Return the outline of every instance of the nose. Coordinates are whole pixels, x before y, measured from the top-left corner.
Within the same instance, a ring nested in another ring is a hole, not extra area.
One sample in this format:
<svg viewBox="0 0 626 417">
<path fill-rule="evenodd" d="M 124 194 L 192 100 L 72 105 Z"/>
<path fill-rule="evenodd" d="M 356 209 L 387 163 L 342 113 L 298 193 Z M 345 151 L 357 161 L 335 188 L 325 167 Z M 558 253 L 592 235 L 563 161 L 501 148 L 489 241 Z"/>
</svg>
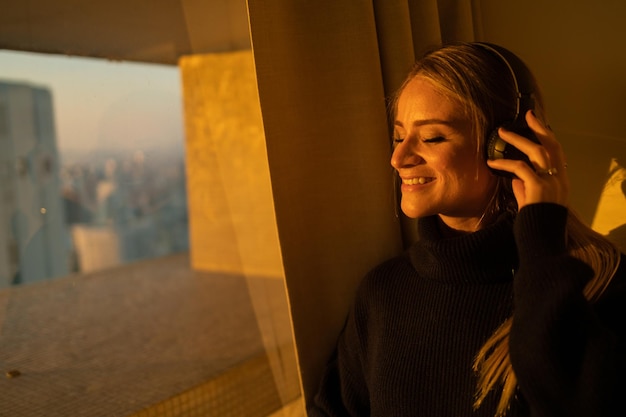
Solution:
<svg viewBox="0 0 626 417">
<path fill-rule="evenodd" d="M 424 161 L 417 151 L 416 147 L 413 145 L 411 140 L 407 139 L 399 143 L 394 149 L 391 158 L 391 166 L 397 170 L 417 165 Z"/>
</svg>

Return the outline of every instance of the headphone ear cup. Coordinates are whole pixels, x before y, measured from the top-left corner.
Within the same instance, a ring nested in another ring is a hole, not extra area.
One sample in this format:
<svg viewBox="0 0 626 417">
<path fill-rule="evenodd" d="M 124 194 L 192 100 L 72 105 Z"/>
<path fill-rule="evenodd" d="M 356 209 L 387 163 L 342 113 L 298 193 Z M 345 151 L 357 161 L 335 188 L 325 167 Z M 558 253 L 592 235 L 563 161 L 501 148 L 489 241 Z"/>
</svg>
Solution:
<svg viewBox="0 0 626 417">
<path fill-rule="evenodd" d="M 528 156 L 512 145 L 504 141 L 498 134 L 498 127 L 491 132 L 486 144 L 486 153 L 487 159 L 505 159 L 520 160 L 526 163 L 532 168 L 533 166 L 528 157 Z M 527 138 L 536 143 L 540 143 L 532 131 L 526 127 L 520 127 L 514 128 L 505 125 L 504 127 L 515 132 L 516 133 Z M 514 178 L 515 175 L 506 171 L 495 170 L 491 171 L 498 175 Z"/>
<path fill-rule="evenodd" d="M 487 141 L 486 149 L 487 159 L 493 160 L 496 159 L 501 159 L 505 157 L 505 153 L 507 145 L 500 137 L 498 133 L 498 127 L 491 132 Z"/>
<path fill-rule="evenodd" d="M 527 156 L 513 146 L 504 141 L 498 134 L 498 127 L 491 132 L 491 133 L 487 141 L 486 148 L 486 153 L 487 159 L 493 160 L 498 159 L 513 159 L 522 160 L 531 166 L 532 166 Z M 516 178 L 515 175 L 507 171 L 497 170 L 490 168 L 490 169 L 494 174 L 508 178 Z"/>
</svg>

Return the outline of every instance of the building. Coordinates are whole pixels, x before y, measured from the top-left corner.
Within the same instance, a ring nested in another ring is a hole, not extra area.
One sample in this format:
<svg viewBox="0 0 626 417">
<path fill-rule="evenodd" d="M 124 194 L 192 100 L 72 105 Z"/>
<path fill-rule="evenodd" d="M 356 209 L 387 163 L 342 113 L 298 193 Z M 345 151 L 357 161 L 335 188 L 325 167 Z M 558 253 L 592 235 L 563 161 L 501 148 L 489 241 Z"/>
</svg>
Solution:
<svg viewBox="0 0 626 417">
<path fill-rule="evenodd" d="M 0 86 L 0 181 L 2 185 L 0 203 L 0 288 L 13 284 L 36 282 L 68 273 L 69 242 L 64 221 L 64 208 L 60 194 L 59 159 L 57 150 L 52 97 L 48 89 L 23 83 L 1 81 Z"/>
</svg>

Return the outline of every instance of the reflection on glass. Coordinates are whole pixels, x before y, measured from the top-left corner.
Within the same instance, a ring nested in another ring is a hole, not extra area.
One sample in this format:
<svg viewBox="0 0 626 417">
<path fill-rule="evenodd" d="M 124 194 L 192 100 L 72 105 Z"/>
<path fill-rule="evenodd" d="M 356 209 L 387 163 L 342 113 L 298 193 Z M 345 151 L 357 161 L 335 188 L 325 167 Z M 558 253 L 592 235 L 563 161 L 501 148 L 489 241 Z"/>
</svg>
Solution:
<svg viewBox="0 0 626 417">
<path fill-rule="evenodd" d="M 36 282 L 77 272 L 88 272 L 142 259 L 152 258 L 188 250 L 188 236 L 181 105 L 178 68 L 163 66 L 113 63 L 104 61 L 1 51 L 0 56 L 0 255 L 0 288 L 12 285 Z"/>
</svg>

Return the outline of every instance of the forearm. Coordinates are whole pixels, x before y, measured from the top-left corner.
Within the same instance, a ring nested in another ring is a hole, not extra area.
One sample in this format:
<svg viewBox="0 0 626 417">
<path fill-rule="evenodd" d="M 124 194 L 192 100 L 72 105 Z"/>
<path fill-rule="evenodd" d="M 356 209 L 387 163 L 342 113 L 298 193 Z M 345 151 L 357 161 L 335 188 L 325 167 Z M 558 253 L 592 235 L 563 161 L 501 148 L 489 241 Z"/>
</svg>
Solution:
<svg viewBox="0 0 626 417">
<path fill-rule="evenodd" d="M 586 415 L 602 416 L 614 399 L 618 373 L 623 364 L 623 333 L 609 324 L 596 305 L 588 301 L 583 294 L 583 289 L 595 273 L 588 265 L 568 255 L 565 246 L 565 224 L 567 213 L 564 207 L 543 204 L 529 207 L 519 214 L 516 225 L 516 237 L 518 244 L 520 263 L 515 276 L 514 297 L 515 308 L 510 340 L 511 359 L 521 391 L 531 407 L 533 415 L 566 416 Z"/>
</svg>

